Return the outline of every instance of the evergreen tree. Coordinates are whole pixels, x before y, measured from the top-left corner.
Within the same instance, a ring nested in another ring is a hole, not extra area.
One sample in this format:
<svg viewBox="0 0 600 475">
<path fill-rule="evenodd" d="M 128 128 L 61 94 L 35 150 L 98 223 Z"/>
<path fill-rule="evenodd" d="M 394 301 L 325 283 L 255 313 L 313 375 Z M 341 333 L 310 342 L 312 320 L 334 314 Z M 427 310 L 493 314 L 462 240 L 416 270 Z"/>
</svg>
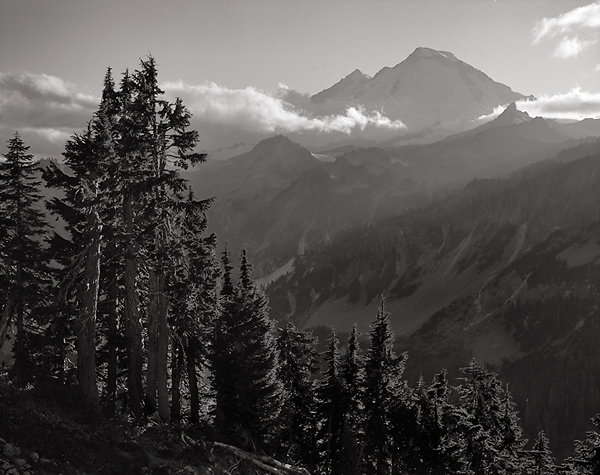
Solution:
<svg viewBox="0 0 600 475">
<path fill-rule="evenodd" d="M 546 474 L 551 475 L 556 473 L 556 463 L 549 446 L 549 441 L 544 431 L 540 431 L 531 449 L 528 454 L 529 461 L 527 473 L 531 475 L 544 475 Z"/>
<path fill-rule="evenodd" d="M 179 98 L 174 104 L 159 98 L 164 93 L 158 86 L 158 72 L 154 59 L 149 57 L 134 74 L 132 83 L 137 136 L 137 152 L 145 159 L 142 165 L 146 179 L 138 201 L 141 205 L 148 241 L 148 366 L 146 382 L 146 402 L 148 411 L 152 412 L 157 408 L 156 397 L 158 393 L 158 408 L 161 419 L 165 421 L 169 419 L 168 382 L 168 372 L 167 368 L 169 335 L 168 318 L 169 305 L 167 288 L 172 270 L 169 269 L 171 241 L 176 241 L 178 212 L 186 187 L 185 180 L 179 176 L 178 169 L 204 161 L 205 155 L 192 152 L 198 141 L 198 131 L 187 131 L 191 115 Z M 188 200 L 187 207 L 194 204 Z"/>
<path fill-rule="evenodd" d="M 462 379 L 464 383 L 460 388 L 460 396 L 467 414 L 466 418 L 462 422 L 462 430 L 465 441 L 464 454 L 469 468 L 472 472 L 484 474 L 517 473 L 522 468 L 523 462 L 521 456 L 522 448 L 525 442 L 521 437 L 521 429 L 518 424 L 518 415 L 516 407 L 507 388 L 503 388 L 496 375 L 473 359 L 468 366 L 460 369 L 467 377 Z"/>
<path fill-rule="evenodd" d="M 19 134 L 15 134 L 8 142 L 8 151 L 4 156 L 5 161 L 0 161 L 0 222 L 3 228 L 0 252 L 3 274 L 3 294 L 6 298 L 3 307 L 0 322 L 0 346 L 4 344 L 9 329 L 14 325 L 16 329 L 16 337 L 13 348 L 15 356 L 15 363 L 13 369 L 20 383 L 26 382 L 31 375 L 31 359 L 29 354 L 27 329 L 36 308 L 41 306 L 45 296 L 44 287 L 48 283 L 49 275 L 45 251 L 42 245 L 47 226 L 40 205 L 41 196 L 39 190 L 41 183 L 36 177 L 37 165 L 33 160 L 33 155 L 28 153 L 29 147 L 25 145 Z"/>
<path fill-rule="evenodd" d="M 173 257 L 169 291 L 171 306 L 171 315 L 170 324 L 173 329 L 172 350 L 172 398 L 171 417 L 177 421 L 180 417 L 180 405 L 176 402 L 180 400 L 179 385 L 185 368 L 187 372 L 190 401 L 190 418 L 193 423 L 199 422 L 200 401 L 197 374 L 197 367 L 207 367 L 211 350 L 210 345 L 215 323 L 220 311 L 220 301 L 218 293 L 218 280 L 220 273 L 215 257 L 216 235 L 204 236 L 207 225 L 205 212 L 212 200 L 204 201 L 200 207 L 190 194 L 180 229 L 179 239 L 172 242 L 172 248 L 168 253 Z"/>
<path fill-rule="evenodd" d="M 54 162 L 43 175 L 49 186 L 62 189 L 65 198 L 55 198 L 49 204 L 50 210 L 62 218 L 70 235 L 69 246 L 60 236 L 55 236 L 55 245 L 60 252 L 69 256 L 61 281 L 61 294 L 65 296 L 72 295 L 74 310 L 78 316 L 75 326 L 77 338 L 78 370 L 79 385 L 85 401 L 93 407 L 98 403 L 98 396 L 96 366 L 97 322 L 102 279 L 101 262 L 105 262 L 104 268 L 113 272 L 105 279 L 112 291 L 105 291 L 111 309 L 107 312 L 109 356 L 108 373 L 108 397 L 114 401 L 116 393 L 116 315 L 117 257 L 115 253 L 116 244 L 115 179 L 118 162 L 115 145 L 117 116 L 119 108 L 110 67 L 105 76 L 101 103 L 86 131 L 81 134 L 76 134 L 67 142 L 64 154 L 65 164 L 70 170 L 68 174 Z"/>
<path fill-rule="evenodd" d="M 399 396 L 401 388 L 400 380 L 405 366 L 406 355 L 396 356 L 393 347 L 394 339 L 389 320 L 389 314 L 385 311 L 383 299 L 370 332 L 370 346 L 367 353 L 365 368 L 366 387 L 365 392 L 365 422 L 364 473 L 382 475 L 391 473 L 392 442 L 389 419 L 389 412 L 395 399 Z"/>
<path fill-rule="evenodd" d="M 268 316 L 267 299 L 251 279 L 251 268 L 244 250 L 241 257 L 239 281 L 231 296 L 228 255 L 224 259 L 223 311 L 218 323 L 213 366 L 217 404 L 217 429 L 226 440 L 244 446 L 251 444 L 261 447 L 268 446 L 279 431 L 278 423 L 284 396 L 281 382 L 278 378 L 278 363 L 272 322 Z"/>
<path fill-rule="evenodd" d="M 575 450 L 573 456 L 566 460 L 567 464 L 571 466 L 577 474 L 594 475 L 600 475 L 600 433 L 597 431 L 600 430 L 600 413 L 591 419 L 594 426 L 597 430 L 591 430 L 586 433 L 586 439 L 583 441 L 579 440 L 575 441 Z"/>
<path fill-rule="evenodd" d="M 460 417 L 449 402 L 450 390 L 446 376 L 446 372 L 442 371 L 435 376 L 430 386 L 427 386 L 421 377 L 416 390 L 412 391 L 405 387 L 402 395 L 396 401 L 392 409 L 391 419 L 394 435 L 395 464 L 401 473 L 432 474 L 462 473 L 462 465 L 459 455 L 458 435 L 456 431 L 457 424 Z"/>
<path fill-rule="evenodd" d="M 349 475 L 358 475 L 360 468 L 360 460 L 362 448 L 364 444 L 364 431 L 363 427 L 364 411 L 364 394 L 365 386 L 364 363 L 359 341 L 359 334 L 355 324 L 349 338 L 346 352 L 341 361 L 341 374 L 344 392 L 343 398 L 344 422 L 342 442 L 342 454 L 344 474 Z"/>
<path fill-rule="evenodd" d="M 320 438 L 323 444 L 322 455 L 321 472 L 326 474 L 339 475 L 343 474 L 343 458 L 342 447 L 345 418 L 343 401 L 344 395 L 344 387 L 341 375 L 341 368 L 339 347 L 339 341 L 333 328 L 325 356 L 325 376 L 319 389 L 320 410 L 322 419 L 321 424 Z"/>
<path fill-rule="evenodd" d="M 316 339 L 309 333 L 297 330 L 291 322 L 284 328 L 280 329 L 277 341 L 277 346 L 279 358 L 279 377 L 284 387 L 284 402 L 281 415 L 281 422 L 283 426 L 282 445 L 287 451 L 288 457 L 294 462 L 299 462 L 311 468 L 316 464 L 316 439 L 317 425 L 315 393 L 313 380 L 317 369 Z"/>
</svg>

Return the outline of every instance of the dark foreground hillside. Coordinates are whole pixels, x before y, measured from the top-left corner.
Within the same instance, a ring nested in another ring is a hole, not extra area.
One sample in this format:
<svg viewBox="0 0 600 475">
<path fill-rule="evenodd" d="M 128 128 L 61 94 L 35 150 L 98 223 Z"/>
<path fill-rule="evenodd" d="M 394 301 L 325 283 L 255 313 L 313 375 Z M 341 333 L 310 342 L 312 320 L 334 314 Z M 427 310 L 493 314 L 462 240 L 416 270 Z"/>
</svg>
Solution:
<svg viewBox="0 0 600 475">
<path fill-rule="evenodd" d="M 210 432 L 197 426 L 193 429 L 174 425 L 163 425 L 151 420 L 134 422 L 126 416 L 110 417 L 102 413 L 91 413 L 83 408 L 75 387 L 66 387 L 53 382 L 48 382 L 20 390 L 4 379 L 0 384 L 0 475 L 53 474 L 73 475 L 162 474 L 200 475 L 209 474 L 246 474 L 250 475 L 269 473 L 268 469 L 263 470 L 257 464 L 221 450 L 205 438 Z"/>
</svg>

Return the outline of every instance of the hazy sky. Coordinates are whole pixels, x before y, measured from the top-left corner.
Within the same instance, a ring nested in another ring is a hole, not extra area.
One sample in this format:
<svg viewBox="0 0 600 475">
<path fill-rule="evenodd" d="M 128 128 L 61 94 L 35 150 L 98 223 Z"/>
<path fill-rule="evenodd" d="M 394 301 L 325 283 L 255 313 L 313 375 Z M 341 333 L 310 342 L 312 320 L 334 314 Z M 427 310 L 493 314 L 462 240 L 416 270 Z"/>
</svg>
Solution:
<svg viewBox="0 0 600 475">
<path fill-rule="evenodd" d="M 0 0 L 0 67 L 1 71 L 46 73 L 71 81 L 87 92 L 97 94 L 105 68 L 110 65 L 117 71 L 136 66 L 139 58 L 151 52 L 158 61 L 162 80 L 181 80 L 190 84 L 211 80 L 233 89 L 251 85 L 272 92 L 280 82 L 303 92 L 317 93 L 357 68 L 371 76 L 383 67 L 398 64 L 418 46 L 451 51 L 459 58 L 524 94 L 565 92 L 577 84 L 589 91 L 600 91 L 600 72 L 593 70 L 600 62 L 600 44 L 581 51 L 577 58 L 559 59 L 552 54 L 558 41 L 551 39 L 533 45 L 532 29 L 543 17 L 550 18 L 592 2 L 577 0 L 242 0 L 159 0 Z"/>
<path fill-rule="evenodd" d="M 402 61 L 419 45 L 449 52 L 522 94 L 545 95 L 565 94 L 577 87 L 580 92 L 600 94 L 600 1 L 580 0 L 198 0 L 0 0 L 0 72 L 5 88 L 0 88 L 0 126 L 16 126 L 18 121 L 7 121 L 7 114 L 18 115 L 14 106 L 15 89 L 22 95 L 26 86 L 39 95 L 57 87 L 81 108 L 87 108 L 99 95 L 105 68 L 110 65 L 118 75 L 127 67 L 135 69 L 140 58 L 150 53 L 158 60 L 160 81 L 189 85 L 214 83 L 220 87 L 235 90 L 251 87 L 271 95 L 275 94 L 280 83 L 299 91 L 313 94 L 328 87 L 357 68 L 371 76 L 384 66 L 392 66 Z M 38 120 L 35 126 L 50 129 L 50 125 Z M 22 122 L 32 115 L 23 114 Z"/>
</svg>

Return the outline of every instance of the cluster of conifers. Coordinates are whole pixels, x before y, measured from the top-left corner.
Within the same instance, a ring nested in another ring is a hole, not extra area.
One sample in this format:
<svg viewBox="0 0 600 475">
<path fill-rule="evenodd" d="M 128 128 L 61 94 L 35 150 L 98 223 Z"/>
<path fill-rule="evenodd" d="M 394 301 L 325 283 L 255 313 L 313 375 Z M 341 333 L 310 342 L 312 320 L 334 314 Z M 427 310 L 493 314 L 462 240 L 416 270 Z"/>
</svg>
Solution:
<svg viewBox="0 0 600 475">
<path fill-rule="evenodd" d="M 368 350 L 363 358 L 356 329 L 352 333 L 342 356 L 334 332 L 321 360 L 313 337 L 290 324 L 278 330 L 269 318 L 266 298 L 253 280 L 245 251 L 241 256 L 238 282 L 232 278 L 229 253 L 225 249 L 220 266 L 216 255 L 216 236 L 206 234 L 206 212 L 212 200 L 197 200 L 178 171 L 205 160 L 202 154 L 192 153 L 198 141 L 197 131 L 188 131 L 190 114 L 179 99 L 172 103 L 162 99 L 154 59 L 148 58 L 134 73 L 124 72 L 118 90 L 108 69 L 99 109 L 82 133 L 74 135 L 66 144 L 63 163 L 51 162 L 41 170 L 18 133 L 10 140 L 0 168 L 0 249 L 2 314 L 0 322 L 0 342 L 11 340 L 15 360 L 10 370 L 19 384 L 35 383 L 38 378 L 51 377 L 78 386 L 83 401 L 93 410 L 101 405 L 130 412 L 136 419 L 157 413 L 164 423 L 209 420 L 217 439 L 248 449 L 255 448 L 322 474 L 453 473 L 598 473 L 600 436 L 594 432 L 576 446 L 575 455 L 557 468 L 543 431 L 528 450 L 518 420 L 518 412 L 509 392 L 494 375 L 474 360 L 462 370 L 464 377 L 457 389 L 450 386 L 444 370 L 429 385 L 422 381 L 413 389 L 402 377 L 406 356 L 393 353 L 394 337 L 382 302 L 370 332 Z M 59 232 L 51 232 L 41 205 L 40 170 L 47 187 L 58 191 L 45 203 L 49 211 L 60 219 Z"/>
</svg>

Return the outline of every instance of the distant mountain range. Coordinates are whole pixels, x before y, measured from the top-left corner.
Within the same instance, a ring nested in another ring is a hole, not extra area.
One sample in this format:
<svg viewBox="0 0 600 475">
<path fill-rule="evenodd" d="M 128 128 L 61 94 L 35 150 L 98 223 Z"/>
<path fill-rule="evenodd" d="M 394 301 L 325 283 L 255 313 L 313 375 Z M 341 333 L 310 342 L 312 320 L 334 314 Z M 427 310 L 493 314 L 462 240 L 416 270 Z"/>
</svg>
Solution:
<svg viewBox="0 0 600 475">
<path fill-rule="evenodd" d="M 538 118 L 533 119 L 512 105 L 496 119 L 473 130 L 452 136 L 432 144 L 384 148 L 370 148 L 346 147 L 314 154 L 283 136 L 277 136 L 263 141 L 250 151 L 228 160 L 211 161 L 186 174 L 201 197 L 217 196 L 208 218 L 212 227 L 223 240 L 227 239 L 235 254 L 245 247 L 251 255 L 259 276 L 266 276 L 307 250 L 328 243 L 338 234 L 358 226 L 364 226 L 420 206 L 453 188 L 460 187 L 474 179 L 495 178 L 554 156 L 563 149 L 577 145 L 583 140 L 569 137 L 580 135 L 582 129 L 593 130 L 600 121 L 566 125 Z"/>
</svg>

